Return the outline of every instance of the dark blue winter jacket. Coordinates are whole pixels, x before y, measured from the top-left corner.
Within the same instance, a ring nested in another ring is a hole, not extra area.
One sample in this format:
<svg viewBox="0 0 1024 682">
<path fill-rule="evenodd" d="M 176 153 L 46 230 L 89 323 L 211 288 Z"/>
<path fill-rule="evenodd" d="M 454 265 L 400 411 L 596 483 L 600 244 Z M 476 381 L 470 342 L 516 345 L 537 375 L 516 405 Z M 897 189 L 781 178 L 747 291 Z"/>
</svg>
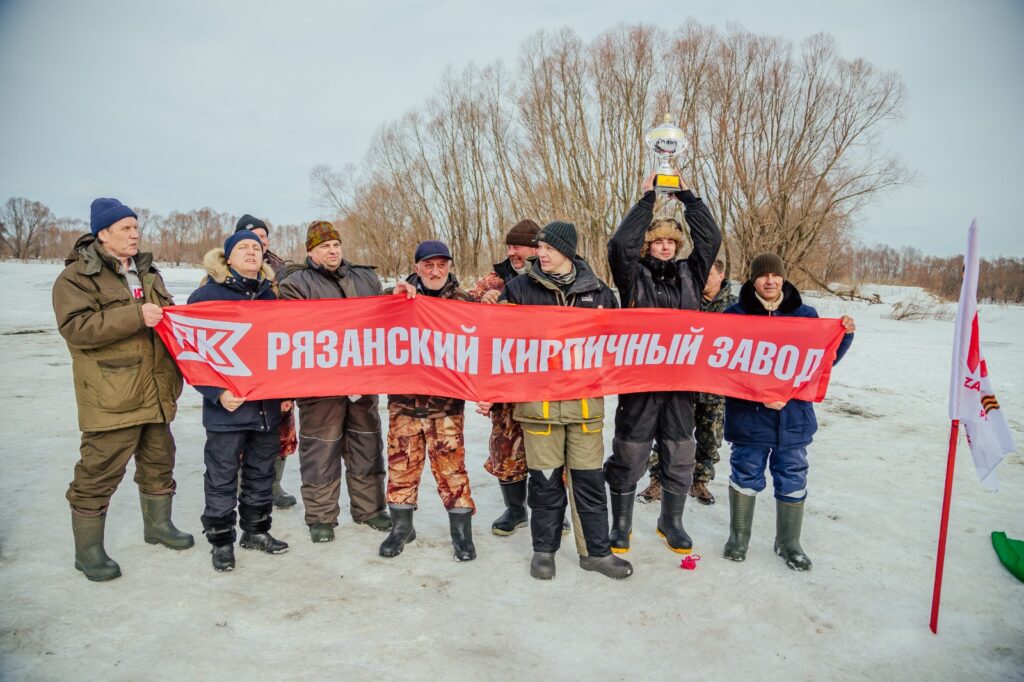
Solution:
<svg viewBox="0 0 1024 682">
<path fill-rule="evenodd" d="M 205 386 L 195 386 L 203 396 L 203 425 L 207 430 L 217 432 L 246 431 L 276 431 L 281 424 L 281 399 L 246 401 L 233 412 L 228 411 L 218 400 L 224 388 Z M 200 287 L 191 294 L 187 302 L 191 304 L 207 301 L 263 300 L 276 300 L 271 281 L 263 272 L 257 280 L 241 277 L 224 262 L 222 249 L 214 249 L 204 257 L 204 264 L 209 274 Z"/>
<path fill-rule="evenodd" d="M 726 397 L 724 436 L 727 441 L 741 445 L 761 446 L 782 449 L 806 446 L 811 443 L 818 426 L 812 402 L 792 399 L 780 411 L 765 407 L 762 403 Z M 768 312 L 758 299 L 752 284 L 748 281 L 741 288 L 739 301 L 725 310 L 725 314 L 738 314 L 816 318 L 818 314 L 814 308 L 803 304 L 798 290 L 787 281 L 783 285 L 783 300 L 776 311 Z M 835 363 L 839 362 L 852 343 L 854 334 L 850 333 L 845 335 L 837 351 Z"/>
</svg>

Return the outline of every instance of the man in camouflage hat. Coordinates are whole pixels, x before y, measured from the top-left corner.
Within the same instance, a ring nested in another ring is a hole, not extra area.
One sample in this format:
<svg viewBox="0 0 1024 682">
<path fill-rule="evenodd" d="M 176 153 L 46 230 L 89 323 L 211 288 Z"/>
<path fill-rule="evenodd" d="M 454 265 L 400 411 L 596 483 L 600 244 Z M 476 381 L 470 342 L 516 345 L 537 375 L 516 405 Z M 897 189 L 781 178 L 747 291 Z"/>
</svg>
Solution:
<svg viewBox="0 0 1024 682">
<path fill-rule="evenodd" d="M 387 512 L 384 492 L 385 472 L 377 395 L 299 398 L 299 453 L 302 497 L 305 505 L 305 518 L 313 542 L 328 542 L 333 540 L 339 514 L 340 484 L 343 459 L 352 520 L 380 531 L 390 531 L 391 521 Z M 305 300 L 349 298 L 382 295 L 382 286 L 372 267 L 352 264 L 343 259 L 340 235 L 331 223 L 323 220 L 310 223 L 306 240 L 307 258 L 305 263 L 286 268 L 279 281 L 280 298 Z"/>
</svg>

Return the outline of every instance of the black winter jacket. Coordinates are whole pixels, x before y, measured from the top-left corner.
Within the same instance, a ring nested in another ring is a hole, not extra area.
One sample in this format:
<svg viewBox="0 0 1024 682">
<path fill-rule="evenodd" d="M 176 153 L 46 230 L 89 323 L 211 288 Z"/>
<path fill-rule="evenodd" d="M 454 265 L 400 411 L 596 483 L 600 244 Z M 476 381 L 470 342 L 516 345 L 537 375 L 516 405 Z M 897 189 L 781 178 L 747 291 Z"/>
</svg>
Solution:
<svg viewBox="0 0 1024 682">
<path fill-rule="evenodd" d="M 522 305 L 546 305 L 585 308 L 618 308 L 619 304 L 613 292 L 604 282 L 600 280 L 585 260 L 577 256 L 573 261 L 577 274 L 576 279 L 565 293 L 543 274 L 539 260 L 533 259 L 527 272 L 510 280 L 502 291 L 498 301 Z"/>
<path fill-rule="evenodd" d="M 203 396 L 203 425 L 207 430 L 217 432 L 244 431 L 277 431 L 281 420 L 281 399 L 246 401 L 233 412 L 227 411 L 219 401 L 223 388 L 206 386 L 195 386 Z M 223 249 L 214 249 L 205 256 L 204 263 L 209 274 L 202 285 L 192 293 L 187 302 L 191 304 L 207 301 L 268 300 L 277 299 L 272 289 L 272 280 L 265 275 L 270 269 L 266 264 L 258 281 L 241 277 L 223 261 Z"/>
<path fill-rule="evenodd" d="M 652 258 L 641 258 L 645 235 L 652 222 L 656 193 L 652 191 L 646 193 L 623 219 L 608 244 L 608 261 L 624 308 L 640 307 L 667 308 L 698 311 L 709 272 L 721 246 L 721 231 L 704 202 L 688 190 L 676 194 L 685 205 L 684 215 L 693 243 L 693 249 L 687 258 L 673 261 L 674 267 L 664 268 Z"/>
</svg>

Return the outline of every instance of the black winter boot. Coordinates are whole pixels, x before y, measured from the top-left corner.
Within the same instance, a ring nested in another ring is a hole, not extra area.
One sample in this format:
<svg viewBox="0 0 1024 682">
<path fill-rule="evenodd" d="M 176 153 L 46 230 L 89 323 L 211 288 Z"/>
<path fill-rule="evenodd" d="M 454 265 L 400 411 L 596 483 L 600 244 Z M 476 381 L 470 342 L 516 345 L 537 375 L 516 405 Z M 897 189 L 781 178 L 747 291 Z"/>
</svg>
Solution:
<svg viewBox="0 0 1024 682">
<path fill-rule="evenodd" d="M 507 536 L 512 534 L 518 529 L 528 524 L 529 518 L 526 506 L 527 488 L 527 481 L 523 480 L 514 482 L 500 482 L 500 488 L 506 508 L 502 514 L 492 523 L 492 533 L 501 536 Z"/>
<path fill-rule="evenodd" d="M 235 516 L 233 511 L 228 517 L 218 518 L 202 517 L 204 532 L 208 541 L 212 546 L 211 551 L 213 568 L 219 572 L 226 572 L 235 569 L 234 545 L 235 537 Z"/>
<path fill-rule="evenodd" d="M 121 576 L 119 565 L 106 554 L 104 547 L 105 514 L 94 516 L 82 516 L 72 512 L 72 527 L 75 544 L 75 568 L 83 572 L 90 581 L 105 581 L 114 579 Z"/>
<path fill-rule="evenodd" d="M 211 550 L 213 569 L 219 572 L 227 572 L 232 571 L 235 567 L 234 544 L 215 545 Z"/>
<path fill-rule="evenodd" d="M 272 489 L 274 507 L 281 510 L 290 508 L 296 505 L 297 501 L 295 497 L 287 493 L 282 489 L 281 482 L 287 457 L 277 457 L 275 461 L 275 476 Z"/>
<path fill-rule="evenodd" d="M 662 492 L 661 511 L 657 524 L 657 532 L 666 542 L 672 551 L 682 554 L 689 554 L 692 549 L 692 542 L 690 537 L 686 532 L 683 526 L 682 520 L 686 499 L 686 493 L 679 494 L 673 493 L 663 488 Z"/>
<path fill-rule="evenodd" d="M 630 544 L 634 503 L 636 494 L 636 485 L 624 492 L 610 491 L 611 517 L 611 524 L 609 534 L 611 552 L 616 553 L 627 553 L 630 549 Z"/>
<path fill-rule="evenodd" d="M 180 550 L 191 548 L 194 544 L 194 539 L 192 535 L 178 530 L 171 521 L 172 501 L 173 494 L 152 495 L 140 492 L 140 501 L 144 525 L 144 539 L 147 544 L 161 544 L 171 549 Z"/>
<path fill-rule="evenodd" d="M 389 505 L 392 526 L 388 536 L 380 546 L 379 551 L 380 556 L 390 558 L 401 554 L 406 544 L 415 540 L 416 535 L 413 523 L 413 513 L 415 508 L 411 505 Z"/>
<path fill-rule="evenodd" d="M 797 571 L 805 571 L 811 569 L 812 563 L 810 559 L 804 552 L 800 544 L 804 506 L 804 502 L 794 503 L 789 503 L 776 500 L 777 530 L 774 548 L 776 554 L 783 558 L 790 568 Z"/>
<path fill-rule="evenodd" d="M 455 559 L 459 561 L 469 561 L 476 558 L 476 551 L 473 543 L 471 526 L 472 510 L 468 508 L 454 508 L 448 510 L 451 537 L 453 544 Z"/>
<path fill-rule="evenodd" d="M 729 490 L 730 524 L 730 535 L 724 549 L 724 558 L 737 562 L 741 562 L 745 560 L 750 539 L 756 499 L 754 495 L 746 495 L 738 491 L 730 485 Z"/>
<path fill-rule="evenodd" d="M 602 557 L 584 556 L 579 556 L 579 562 L 582 569 L 589 571 L 595 571 L 614 579 L 623 579 L 629 577 L 633 573 L 632 565 L 627 561 L 618 557 L 613 554 L 609 554 Z"/>
<path fill-rule="evenodd" d="M 549 580 L 554 578 L 556 573 L 555 554 L 552 552 L 534 552 L 530 566 L 530 573 L 532 577 L 542 580 Z"/>
<path fill-rule="evenodd" d="M 243 530 L 239 543 L 242 548 L 259 550 L 269 554 L 280 554 L 286 552 L 289 548 L 288 544 L 273 537 L 269 532 L 272 523 L 271 512 L 272 507 L 271 503 L 257 506 L 251 506 L 242 502 L 239 506 L 239 524 Z"/>
</svg>

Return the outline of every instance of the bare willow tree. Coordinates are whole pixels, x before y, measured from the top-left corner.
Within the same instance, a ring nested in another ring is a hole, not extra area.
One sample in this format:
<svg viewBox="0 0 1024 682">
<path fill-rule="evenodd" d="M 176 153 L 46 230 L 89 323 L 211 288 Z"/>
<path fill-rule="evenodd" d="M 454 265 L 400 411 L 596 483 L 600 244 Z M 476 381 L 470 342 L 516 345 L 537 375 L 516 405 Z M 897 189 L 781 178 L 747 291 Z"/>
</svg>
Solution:
<svg viewBox="0 0 1024 682">
<path fill-rule="evenodd" d="M 7 255 L 17 259 L 38 258 L 43 236 L 56 225 L 56 219 L 49 208 L 40 202 L 20 197 L 11 197 L 0 211 L 0 246 Z"/>
<path fill-rule="evenodd" d="M 724 228 L 729 263 L 742 269 L 757 252 L 771 248 L 812 281 L 826 281 L 838 268 L 858 212 L 874 194 L 910 179 L 907 171 L 882 149 L 879 136 L 885 126 L 900 117 L 907 91 L 899 77 L 860 60 L 843 60 L 830 36 L 816 35 L 797 46 L 781 38 L 757 35 L 733 26 L 723 33 L 690 20 L 671 33 L 643 25 L 614 27 L 587 44 L 569 29 L 539 33 L 523 42 L 516 68 L 510 72 L 501 65 L 445 73 L 434 98 L 377 131 L 363 165 L 338 172 L 320 166 L 311 173 L 315 194 L 352 228 L 367 254 L 391 273 L 407 267 L 410 245 L 429 236 L 449 240 L 462 272 L 485 272 L 506 228 L 521 218 L 571 220 L 580 231 L 580 251 L 607 275 L 605 244 L 612 230 L 638 196 L 643 176 L 654 166 L 641 138 L 668 112 L 685 131 L 690 145 L 681 170 L 705 198 Z M 655 207 L 659 214 L 680 214 L 680 203 L 668 199 Z"/>
</svg>

